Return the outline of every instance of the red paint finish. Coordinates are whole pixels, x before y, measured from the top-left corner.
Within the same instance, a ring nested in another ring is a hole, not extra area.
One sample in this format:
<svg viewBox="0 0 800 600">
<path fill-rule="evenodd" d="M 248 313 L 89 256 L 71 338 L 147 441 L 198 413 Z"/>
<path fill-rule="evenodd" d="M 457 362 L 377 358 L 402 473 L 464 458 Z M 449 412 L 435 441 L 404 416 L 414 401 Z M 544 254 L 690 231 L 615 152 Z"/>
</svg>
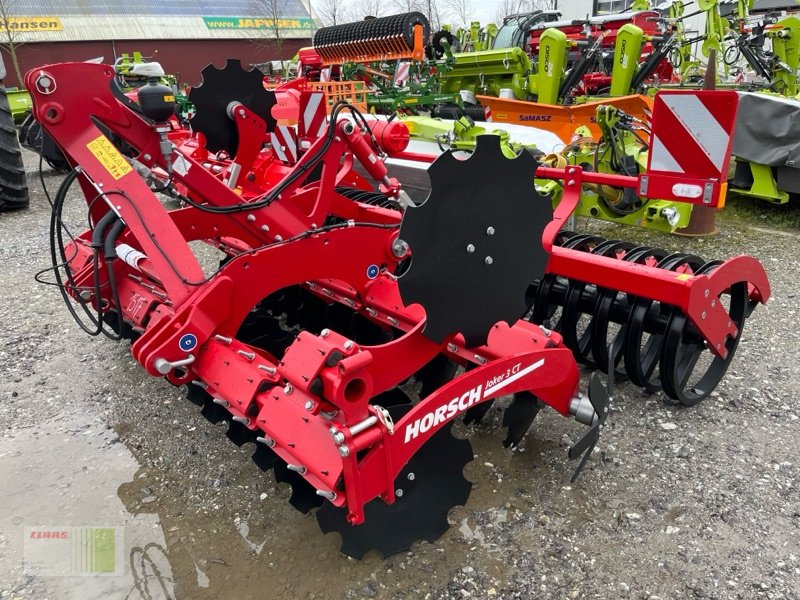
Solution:
<svg viewBox="0 0 800 600">
<path fill-rule="evenodd" d="M 42 65 L 66 62 L 80 62 L 103 56 L 105 62 L 111 64 L 119 55 L 136 51 L 161 63 L 165 71 L 176 76 L 180 82 L 192 85 L 199 83 L 201 70 L 211 62 L 222 68 L 228 58 L 240 59 L 243 64 L 263 63 L 272 60 L 289 59 L 297 53 L 300 48 L 310 45 L 311 39 L 287 39 L 278 44 L 273 40 L 264 39 L 232 40 L 208 39 L 204 40 L 142 40 L 59 42 L 47 43 L 26 43 L 17 49 L 21 73 Z M 9 87 L 19 86 L 9 53 L 4 47 L 2 52 L 8 73 L 4 84 Z"/>
</svg>

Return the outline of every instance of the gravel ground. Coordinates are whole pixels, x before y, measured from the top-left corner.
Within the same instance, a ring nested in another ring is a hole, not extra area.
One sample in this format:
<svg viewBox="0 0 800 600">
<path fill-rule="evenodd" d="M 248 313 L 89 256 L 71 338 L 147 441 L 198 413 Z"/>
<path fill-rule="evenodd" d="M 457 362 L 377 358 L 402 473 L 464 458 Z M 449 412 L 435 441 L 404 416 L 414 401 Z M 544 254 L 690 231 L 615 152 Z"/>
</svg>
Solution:
<svg viewBox="0 0 800 600">
<path fill-rule="evenodd" d="M 112 496 L 68 473 L 74 498 L 54 512 L 48 502 L 37 502 L 25 517 L 31 522 L 5 521 L 0 534 L 0 598 L 86 597 L 83 579 L 55 580 L 24 575 L 18 556 L 22 526 L 58 521 L 80 524 L 97 516 L 86 505 L 121 503 L 127 526 L 135 527 L 136 515 L 155 517 L 161 541 L 138 548 L 129 591 L 109 593 L 105 597 L 148 598 L 635 598 L 639 599 L 732 598 L 800 598 L 800 501 L 797 454 L 800 431 L 797 404 L 800 382 L 798 303 L 800 264 L 798 235 L 751 228 L 720 219 L 722 234 L 705 240 L 671 238 L 604 225 L 590 224 L 608 237 L 634 238 L 715 258 L 751 252 L 766 264 L 774 296 L 749 319 L 735 362 L 713 396 L 693 409 L 675 407 L 624 383 L 618 387 L 613 412 L 599 447 L 580 479 L 571 485 L 566 449 L 583 427 L 549 412 L 540 415 L 519 452 L 503 450 L 499 411 L 493 410 L 484 425 L 457 433 L 470 436 L 477 457 L 464 471 L 475 487 L 467 505 L 450 511 L 451 528 L 436 544 L 417 544 L 412 551 L 384 561 L 371 554 L 359 562 L 339 556 L 337 535 L 322 536 L 313 517 L 295 512 L 286 501 L 289 491 L 250 462 L 251 447 L 238 448 L 165 381 L 149 378 L 130 356 L 127 344 L 88 338 L 70 321 L 56 290 L 33 282 L 33 273 L 49 264 L 46 235 L 50 212 L 35 176 L 36 160 L 26 154 L 33 197 L 30 211 L 0 215 L 0 318 L 4 324 L 0 346 L 0 476 L 0 500 L 10 514 L 19 503 L 23 459 L 33 451 L 30 431 L 47 430 L 67 437 L 78 435 L 75 419 L 94 431 L 105 429 L 99 442 L 52 463 L 108 464 L 112 452 L 130 453 L 135 461 L 109 478 L 124 481 Z M 77 224 L 85 212 L 77 201 L 69 214 Z M 59 177 L 47 174 L 48 187 L 55 190 Z M 44 462 L 41 478 L 54 477 Z M 53 456 L 66 446 L 50 444 Z"/>
</svg>

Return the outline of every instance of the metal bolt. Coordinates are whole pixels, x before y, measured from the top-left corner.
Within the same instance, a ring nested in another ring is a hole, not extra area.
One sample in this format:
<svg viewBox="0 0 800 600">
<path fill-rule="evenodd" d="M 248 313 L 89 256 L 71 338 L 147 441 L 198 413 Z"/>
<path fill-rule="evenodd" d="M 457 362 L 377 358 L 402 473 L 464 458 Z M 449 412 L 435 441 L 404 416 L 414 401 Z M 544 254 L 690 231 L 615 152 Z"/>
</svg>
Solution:
<svg viewBox="0 0 800 600">
<path fill-rule="evenodd" d="M 282 236 L 280 235 L 276 235 L 275 238 L 276 241 L 279 242 L 283 240 Z"/>
<path fill-rule="evenodd" d="M 340 456 L 345 458 L 349 456 L 350 452 L 348 447 L 344 445 L 340 445 L 339 447 L 338 445 L 338 451 L 340 455 Z"/>
<path fill-rule="evenodd" d="M 277 370 L 275 367 L 264 365 L 258 365 L 258 368 L 262 370 L 267 372 L 268 374 L 272 375 L 276 374 Z"/>
<path fill-rule="evenodd" d="M 238 422 L 248 427 L 251 421 L 249 418 L 245 417 L 237 416 L 233 416 L 232 419 L 233 421 Z"/>
<path fill-rule="evenodd" d="M 709 297 L 710 292 L 707 288 L 704 292 L 704 295 L 706 298 Z"/>
<path fill-rule="evenodd" d="M 395 492 L 396 497 L 398 497 L 399 498 L 403 496 L 404 492 L 402 489 L 397 489 Z"/>
<path fill-rule="evenodd" d="M 344 443 L 345 441 L 345 437 L 343 433 L 339 431 L 337 431 L 332 436 L 335 443 L 340 445 Z"/>
<path fill-rule="evenodd" d="M 288 469 L 296 472 L 302 475 L 306 473 L 307 470 L 305 466 L 300 465 L 288 464 L 286 465 Z"/>
<path fill-rule="evenodd" d="M 329 491 L 320 490 L 316 490 L 316 494 L 332 502 L 336 499 L 337 495 L 335 492 Z"/>
<path fill-rule="evenodd" d="M 411 472 L 409 474 L 408 472 L 407 479 L 410 481 L 414 481 L 415 479 L 415 473 Z"/>
<path fill-rule="evenodd" d="M 293 386 L 289 383 L 287 383 L 284 388 L 284 392 L 286 395 L 290 395 L 291 394 L 293 390 Z"/>
<path fill-rule="evenodd" d="M 475 246 L 472 244 L 468 244 L 466 248 L 467 253 L 474 253 L 475 251 Z"/>
<path fill-rule="evenodd" d="M 247 215 L 247 221 L 252 222 L 254 222 L 256 219 L 255 215 L 251 214 Z"/>
<path fill-rule="evenodd" d="M 244 350 L 237 350 L 237 354 L 244 357 L 249 360 L 253 361 L 256 355 L 252 352 L 248 352 Z"/>
<path fill-rule="evenodd" d="M 246 114 L 245 110 L 240 108 L 238 112 L 239 116 L 241 117 L 245 117 L 246 115 Z"/>
<path fill-rule="evenodd" d="M 149 153 L 145 153 L 143 156 L 143 158 L 146 162 L 147 161 L 151 160 L 152 157 L 151 156 Z"/>
<path fill-rule="evenodd" d="M 447 347 L 448 351 L 452 352 L 456 352 L 458 349 L 458 348 L 455 344 L 451 343 L 448 343 Z"/>
<path fill-rule="evenodd" d="M 312 411 L 315 405 L 315 404 L 313 401 L 309 400 L 305 402 L 304 406 L 307 411 Z"/>
<path fill-rule="evenodd" d="M 485 259 L 485 264 L 490 265 L 493 263 L 493 259 L 491 256 L 487 256 Z"/>
<path fill-rule="evenodd" d="M 392 251 L 395 257 L 400 258 L 406 255 L 409 249 L 409 246 L 407 242 L 397 237 L 392 244 Z"/>
<path fill-rule="evenodd" d="M 265 224 L 261 226 L 261 230 L 264 232 L 269 232 L 269 228 L 268 225 Z"/>
<path fill-rule="evenodd" d="M 212 403 L 218 404 L 224 407 L 226 407 L 229 405 L 228 401 L 224 400 L 225 399 L 214 398 Z"/>
<path fill-rule="evenodd" d="M 223 336 L 218 334 L 214 336 L 215 340 L 222 342 L 226 344 L 231 344 L 232 340 L 232 338 L 225 336 Z"/>
<path fill-rule="evenodd" d="M 274 447 L 276 441 L 272 439 L 267 437 L 257 437 L 256 439 L 257 441 L 266 445 L 269 447 Z"/>
<path fill-rule="evenodd" d="M 320 336 L 323 338 L 325 338 L 329 336 L 331 332 L 331 330 L 326 328 L 320 332 Z"/>
<path fill-rule="evenodd" d="M 716 299 L 713 299 L 711 302 L 711 307 L 715 307 L 716 305 Z"/>
<path fill-rule="evenodd" d="M 353 348 L 354 344 L 352 341 L 348 340 L 344 342 L 344 346 L 343 344 L 345 350 L 350 350 Z"/>
<path fill-rule="evenodd" d="M 487 362 L 486 358 L 483 357 L 477 354 L 474 354 L 474 359 L 481 364 L 485 364 Z"/>
<path fill-rule="evenodd" d="M 703 311 L 701 314 L 701 319 L 705 319 L 706 317 L 706 311 Z"/>
<path fill-rule="evenodd" d="M 573 180 L 569 180 L 567 183 L 568 186 L 571 187 L 575 185 L 575 181 Z"/>
<path fill-rule="evenodd" d="M 495 228 L 490 226 L 490 227 L 487 228 L 486 233 L 489 236 L 491 236 L 495 234 Z"/>
</svg>

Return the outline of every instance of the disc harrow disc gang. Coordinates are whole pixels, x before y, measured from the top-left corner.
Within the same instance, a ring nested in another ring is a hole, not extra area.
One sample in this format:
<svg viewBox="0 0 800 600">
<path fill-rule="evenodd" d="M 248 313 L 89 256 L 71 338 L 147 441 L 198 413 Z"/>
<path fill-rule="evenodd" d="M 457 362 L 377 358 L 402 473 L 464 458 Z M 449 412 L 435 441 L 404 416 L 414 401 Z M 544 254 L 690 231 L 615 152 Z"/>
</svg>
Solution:
<svg viewBox="0 0 800 600">
<path fill-rule="evenodd" d="M 268 131 L 273 130 L 277 121 L 271 116 L 271 109 L 276 103 L 275 93 L 265 89 L 263 83 L 263 73 L 257 69 L 246 70 L 238 59 L 228 59 L 224 68 L 219 69 L 211 63 L 201 71 L 202 83 L 189 91 L 189 100 L 194 104 L 196 112 L 191 119 L 192 128 L 206 136 L 206 148 L 212 152 L 226 151 L 229 156 L 235 156 L 238 146 L 238 131 L 235 123 L 229 116 L 228 111 L 231 103 L 240 103 L 266 122 Z"/>
<path fill-rule="evenodd" d="M 415 541 L 436 541 L 448 528 L 447 515 L 453 507 L 466 504 L 472 485 L 463 475 L 463 469 L 474 457 L 470 441 L 452 436 L 451 424 L 435 433 L 410 460 L 395 480 L 396 501 L 390 506 L 377 497 L 365 506 L 365 522 L 357 527 L 347 523 L 347 508 L 339 508 L 326 501 L 316 514 L 322 532 L 338 532 L 342 538 L 341 552 L 349 556 L 360 559 L 370 550 L 376 549 L 385 557 L 408 550 Z M 411 404 L 390 406 L 389 411 L 396 422 L 411 408 Z"/>
<path fill-rule="evenodd" d="M 391 16 L 322 28 L 315 33 L 313 40 L 314 49 L 326 63 L 339 63 L 351 60 L 363 60 L 385 58 L 408 58 L 422 49 L 417 47 L 417 36 L 422 44 L 429 37 L 430 27 L 427 18 L 421 12 L 411 12 Z M 417 28 L 421 28 L 421 37 L 417 33 Z"/>
<path fill-rule="evenodd" d="M 533 178 L 538 163 L 526 152 L 514 159 L 508 159 L 501 153 L 499 136 L 485 135 L 478 137 L 475 151 L 463 166 L 452 153 L 443 154 L 429 169 L 431 192 L 424 204 L 406 211 L 401 226 L 400 237 L 411 246 L 412 262 L 408 272 L 399 279 L 401 296 L 407 304 L 419 303 L 425 308 L 427 319 L 425 335 L 436 343 L 457 332 L 463 334 L 468 346 L 485 344 L 487 332 L 498 322 L 514 323 L 526 313 L 525 296 L 531 278 L 542 277 L 549 257 L 541 245 L 543 230 L 553 217 L 550 202 L 535 191 Z"/>
</svg>

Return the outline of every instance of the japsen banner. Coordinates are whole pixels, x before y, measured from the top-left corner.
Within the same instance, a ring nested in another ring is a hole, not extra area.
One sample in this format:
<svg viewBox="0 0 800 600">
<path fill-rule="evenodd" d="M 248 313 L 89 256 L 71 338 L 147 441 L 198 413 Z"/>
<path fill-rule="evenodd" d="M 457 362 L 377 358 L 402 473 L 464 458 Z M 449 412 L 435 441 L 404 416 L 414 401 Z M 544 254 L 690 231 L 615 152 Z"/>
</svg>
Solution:
<svg viewBox="0 0 800 600">
<path fill-rule="evenodd" d="M 250 17 L 202 17 L 207 28 L 212 29 L 260 29 L 269 30 L 273 29 L 288 30 L 312 30 L 316 29 L 316 25 L 313 19 L 309 18 L 282 18 L 275 20 L 270 18 Z"/>
</svg>

